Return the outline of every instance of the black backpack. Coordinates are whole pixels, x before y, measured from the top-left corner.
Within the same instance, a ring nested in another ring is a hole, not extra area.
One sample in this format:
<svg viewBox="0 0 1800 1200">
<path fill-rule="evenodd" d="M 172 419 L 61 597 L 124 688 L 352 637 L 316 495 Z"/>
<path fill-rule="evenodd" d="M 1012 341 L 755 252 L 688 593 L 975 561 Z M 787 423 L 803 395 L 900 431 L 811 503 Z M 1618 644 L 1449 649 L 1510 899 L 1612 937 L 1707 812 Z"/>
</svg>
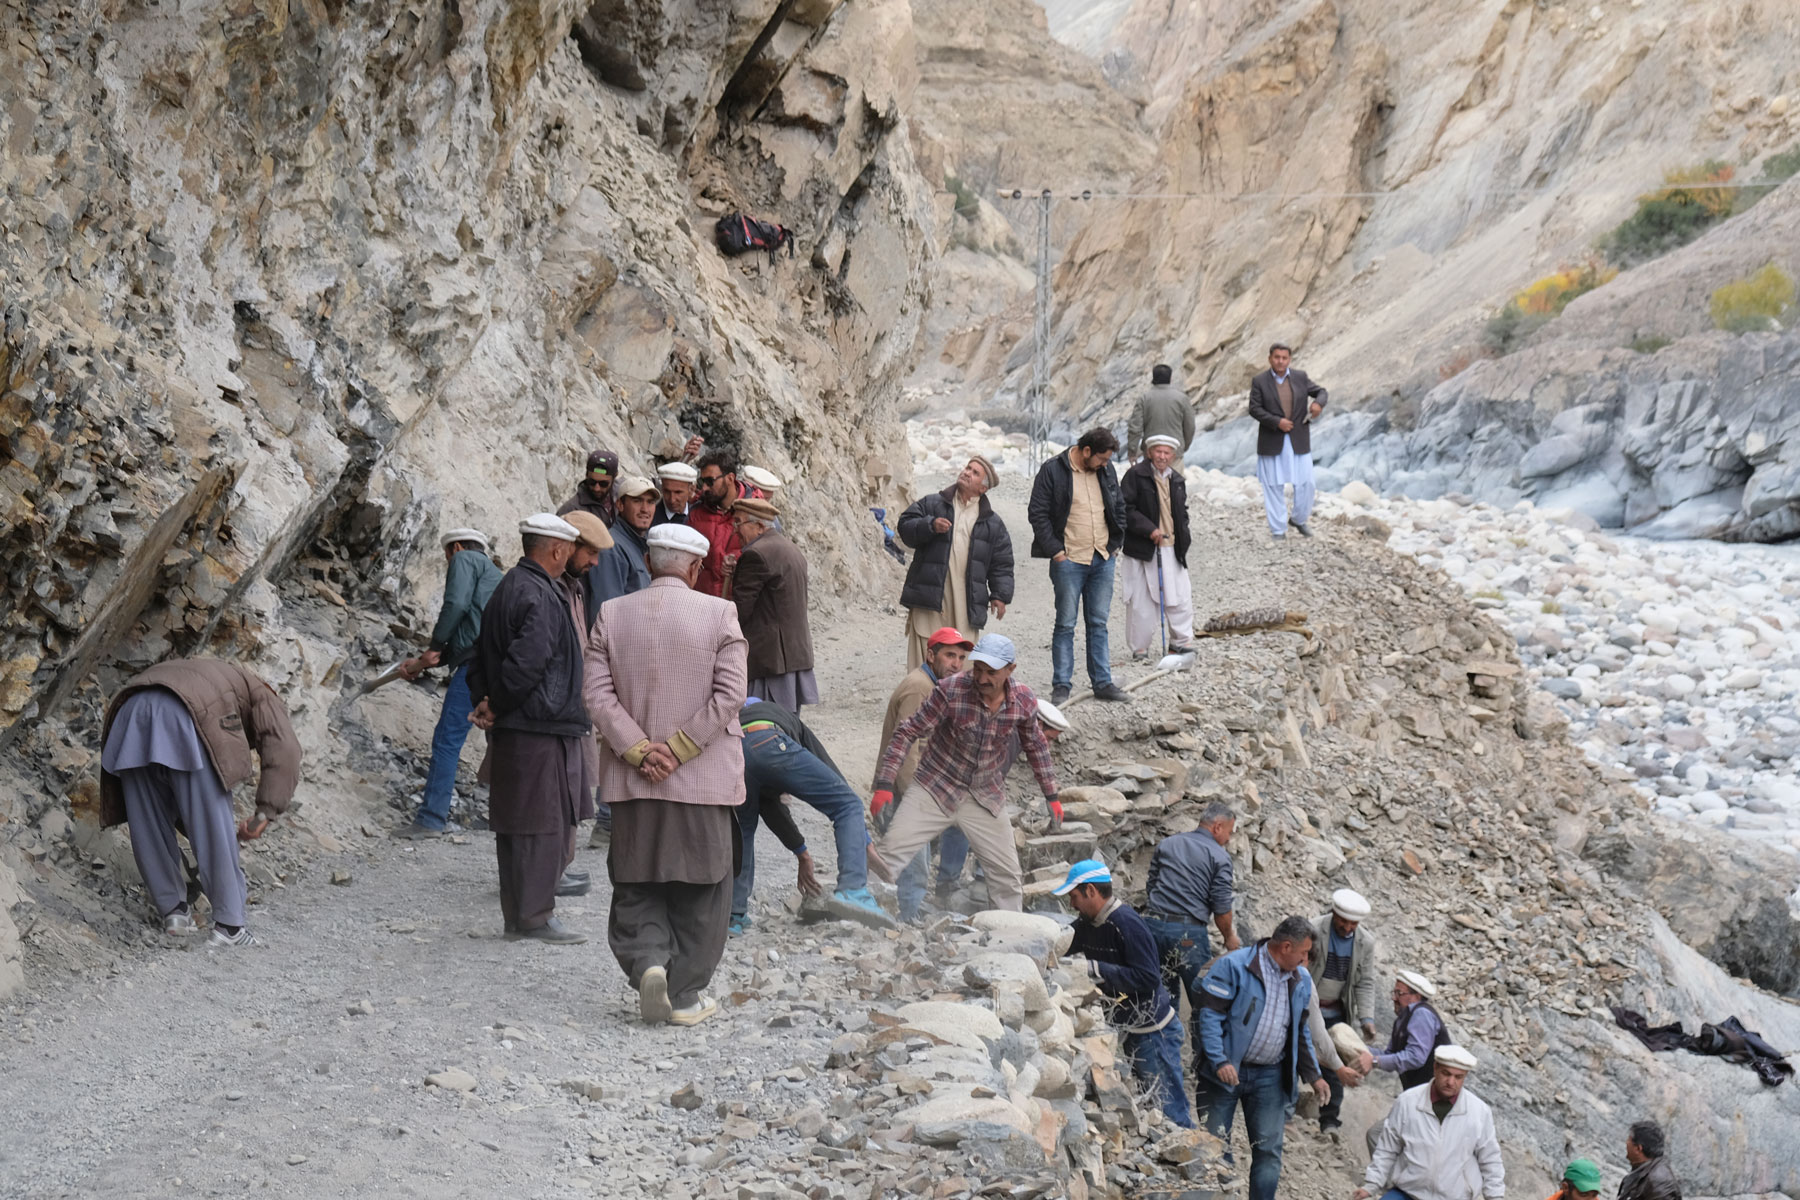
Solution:
<svg viewBox="0 0 1800 1200">
<path fill-rule="evenodd" d="M 755 250 L 767 251 L 772 265 L 780 248 L 785 244 L 790 258 L 794 257 L 794 240 L 792 231 L 781 225 L 761 221 L 739 212 L 734 212 L 722 217 L 715 223 L 715 239 L 720 251 L 728 257 L 734 257 Z"/>
</svg>

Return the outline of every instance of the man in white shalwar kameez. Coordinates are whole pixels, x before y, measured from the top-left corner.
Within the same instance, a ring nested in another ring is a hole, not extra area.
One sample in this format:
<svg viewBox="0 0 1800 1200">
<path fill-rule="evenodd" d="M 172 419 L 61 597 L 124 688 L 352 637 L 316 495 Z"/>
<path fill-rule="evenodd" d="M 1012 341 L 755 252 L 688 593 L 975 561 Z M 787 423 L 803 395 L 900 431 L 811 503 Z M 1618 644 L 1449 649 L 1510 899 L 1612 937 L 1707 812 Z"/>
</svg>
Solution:
<svg viewBox="0 0 1800 1200">
<path fill-rule="evenodd" d="M 1144 438 L 1145 457 L 1128 468 L 1120 482 L 1126 525 L 1120 571 L 1124 581 L 1127 641 L 1135 659 L 1146 659 L 1164 620 L 1168 623 L 1168 652 L 1186 652 L 1193 641 L 1193 606 L 1186 557 L 1191 541 L 1184 480 L 1175 457 L 1179 442 L 1173 436 L 1160 435 Z"/>
<path fill-rule="evenodd" d="M 1291 349 L 1278 342 L 1269 350 L 1270 369 L 1256 376 L 1251 383 L 1248 413 L 1259 424 L 1257 476 L 1263 490 L 1266 514 L 1272 538 L 1283 539 L 1290 525 L 1306 538 L 1311 536 L 1308 524 L 1315 493 L 1310 447 L 1310 426 L 1328 401 L 1327 390 L 1311 381 L 1302 371 L 1290 369 Z M 1295 489 L 1291 515 L 1286 498 L 1286 487 Z"/>
</svg>

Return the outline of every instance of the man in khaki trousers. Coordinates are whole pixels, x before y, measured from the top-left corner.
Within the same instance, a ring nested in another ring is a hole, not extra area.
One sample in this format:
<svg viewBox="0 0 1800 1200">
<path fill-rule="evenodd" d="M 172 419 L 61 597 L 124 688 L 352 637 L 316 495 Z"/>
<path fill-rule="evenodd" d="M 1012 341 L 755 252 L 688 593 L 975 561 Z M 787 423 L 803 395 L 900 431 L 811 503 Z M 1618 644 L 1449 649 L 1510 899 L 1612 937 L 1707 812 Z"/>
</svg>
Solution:
<svg viewBox="0 0 1800 1200">
<path fill-rule="evenodd" d="M 884 752 L 870 809 L 876 819 L 893 801 L 893 783 L 909 746 L 916 740 L 928 739 L 914 778 L 914 791 L 925 793 L 902 806 L 877 850 L 884 861 L 906 863 L 935 836 L 953 825 L 961 828 L 985 871 L 994 907 L 1018 911 L 1022 905 L 1022 872 L 1013 833 L 1005 812 L 1004 779 L 1014 737 L 1024 752 L 1056 824 L 1063 819 L 1048 741 L 1037 718 L 1038 701 L 1029 688 L 1012 682 L 1016 654 L 1012 641 L 1002 635 L 983 635 L 969 656 L 970 670 L 944 678 L 915 713 L 897 726 Z"/>
</svg>

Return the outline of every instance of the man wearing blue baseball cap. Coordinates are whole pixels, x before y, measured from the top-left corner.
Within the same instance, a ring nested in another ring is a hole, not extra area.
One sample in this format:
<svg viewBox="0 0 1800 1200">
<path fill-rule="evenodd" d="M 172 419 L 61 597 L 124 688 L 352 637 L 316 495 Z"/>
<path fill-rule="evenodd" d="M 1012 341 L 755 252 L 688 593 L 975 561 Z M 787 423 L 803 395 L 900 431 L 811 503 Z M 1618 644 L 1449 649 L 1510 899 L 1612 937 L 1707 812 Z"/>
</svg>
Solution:
<svg viewBox="0 0 1800 1200">
<path fill-rule="evenodd" d="M 1048 741 L 1037 717 L 1038 701 L 1028 686 L 1012 682 L 1017 651 L 1004 635 L 984 634 L 968 657 L 969 669 L 941 681 L 915 713 L 896 727 L 880 760 L 870 812 L 878 826 L 883 810 L 894 802 L 893 786 L 908 747 L 915 741 L 927 740 L 914 777 L 914 786 L 933 802 L 918 798 L 901 805 L 877 851 L 885 862 L 908 863 L 931 839 L 952 826 L 961 828 L 987 876 L 990 899 L 995 909 L 1021 910 L 1024 884 L 1014 834 L 1006 814 L 1004 782 L 1014 737 L 1026 756 L 1056 824 L 1063 819 Z"/>
<path fill-rule="evenodd" d="M 1182 1072 L 1183 1033 L 1171 996 L 1163 984 L 1155 941 L 1141 916 L 1113 895 L 1111 871 L 1097 858 L 1076 862 L 1054 894 L 1066 897 L 1077 913 L 1069 955 L 1071 968 L 1084 969 L 1112 999 L 1111 1021 L 1122 1030 L 1122 1045 L 1131 1061 L 1134 1076 L 1155 1089 L 1162 1111 L 1178 1126 L 1193 1128 Z"/>
</svg>

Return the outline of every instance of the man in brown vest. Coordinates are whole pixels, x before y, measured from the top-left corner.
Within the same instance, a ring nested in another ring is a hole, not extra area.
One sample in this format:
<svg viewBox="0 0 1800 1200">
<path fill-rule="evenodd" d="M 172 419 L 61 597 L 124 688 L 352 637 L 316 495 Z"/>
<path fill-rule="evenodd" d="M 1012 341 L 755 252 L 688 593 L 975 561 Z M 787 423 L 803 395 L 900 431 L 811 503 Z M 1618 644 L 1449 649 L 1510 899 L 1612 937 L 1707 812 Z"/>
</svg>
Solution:
<svg viewBox="0 0 1800 1200">
<path fill-rule="evenodd" d="M 1315 493 L 1310 450 L 1310 425 L 1328 401 L 1328 392 L 1297 370 L 1290 370 L 1291 349 L 1279 342 L 1269 348 L 1270 369 L 1256 376 L 1251 383 L 1248 414 L 1259 423 L 1257 475 L 1264 491 L 1266 514 L 1273 539 L 1283 540 L 1290 524 L 1304 537 L 1311 537 L 1307 524 Z M 1291 484 L 1294 489 L 1294 505 L 1290 516 L 1284 489 Z"/>
</svg>

